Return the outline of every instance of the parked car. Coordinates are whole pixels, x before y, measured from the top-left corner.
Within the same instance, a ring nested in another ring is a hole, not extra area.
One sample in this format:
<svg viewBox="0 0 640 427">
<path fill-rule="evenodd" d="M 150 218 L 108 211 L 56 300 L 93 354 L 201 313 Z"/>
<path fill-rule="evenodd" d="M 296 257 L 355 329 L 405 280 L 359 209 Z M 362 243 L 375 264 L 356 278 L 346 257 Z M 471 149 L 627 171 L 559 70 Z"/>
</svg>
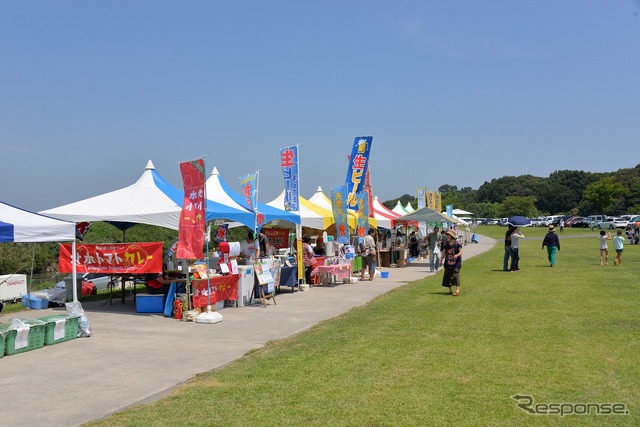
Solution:
<svg viewBox="0 0 640 427">
<path fill-rule="evenodd" d="M 85 273 L 77 275 L 77 283 L 80 287 L 83 282 L 92 282 L 96 286 L 96 290 L 104 290 L 108 288 L 108 284 L 111 280 L 111 276 L 102 274 L 94 273 Z M 72 289 L 73 276 L 68 274 L 63 280 L 67 289 Z"/>
<path fill-rule="evenodd" d="M 581 222 L 584 218 L 585 217 L 577 216 L 573 216 L 565 221 L 565 226 L 574 227 L 576 223 Z"/>
<path fill-rule="evenodd" d="M 634 227 L 640 227 L 640 215 L 636 215 L 632 217 L 631 217 L 628 222 L 628 225 L 630 225 Z"/>
<path fill-rule="evenodd" d="M 620 228 L 625 229 L 628 223 L 628 220 L 625 220 L 621 218 L 617 218 L 607 217 L 605 220 L 599 223 L 598 226 L 599 229 L 611 229 Z"/>
</svg>

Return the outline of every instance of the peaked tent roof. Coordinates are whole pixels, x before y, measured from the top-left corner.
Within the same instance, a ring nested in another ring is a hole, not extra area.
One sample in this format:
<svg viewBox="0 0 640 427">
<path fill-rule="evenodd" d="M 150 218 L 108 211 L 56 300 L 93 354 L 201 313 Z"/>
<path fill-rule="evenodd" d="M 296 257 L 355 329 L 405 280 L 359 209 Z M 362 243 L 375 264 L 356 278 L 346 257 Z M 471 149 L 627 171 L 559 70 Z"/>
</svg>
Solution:
<svg viewBox="0 0 640 427">
<path fill-rule="evenodd" d="M 389 209 L 380 202 L 377 196 L 374 196 L 373 204 L 375 217 L 379 226 L 385 228 L 390 229 L 395 226 L 395 219 L 401 216 Z"/>
<path fill-rule="evenodd" d="M 398 200 L 396 205 L 392 210 L 392 211 L 401 216 L 406 214 L 408 213 L 399 200 Z"/>
<path fill-rule="evenodd" d="M 333 217 L 333 212 L 332 203 L 330 199 L 325 195 L 321 187 L 319 186 L 313 196 L 308 199 L 308 201 L 318 206 L 331 212 Z M 348 225 L 355 230 L 357 226 L 358 217 L 358 213 L 352 210 L 348 210 Z M 370 225 L 374 228 L 378 226 L 377 221 L 370 221 Z M 375 216 L 373 219 L 375 220 Z"/>
<path fill-rule="evenodd" d="M 0 202 L 0 242 L 56 242 L 75 241 L 76 236 L 75 231 L 75 223 L 52 218 L 15 207 L 6 203 Z"/>
<path fill-rule="evenodd" d="M 410 202 L 407 202 L 407 204 L 404 208 L 404 210 L 408 213 L 414 212 L 415 210 L 412 206 Z"/>
<path fill-rule="evenodd" d="M 206 190 L 208 202 L 213 201 L 223 205 L 228 206 L 239 211 L 243 218 L 242 223 L 253 230 L 255 223 L 254 213 L 249 210 L 246 205 L 246 200 L 239 194 L 233 191 L 224 181 L 220 175 L 218 170 L 215 166 L 206 181 Z M 293 224 L 299 224 L 300 220 L 298 215 L 269 205 L 258 201 L 257 211 L 264 215 L 265 222 L 270 222 L 276 220 L 286 221 Z M 250 216 L 245 216 L 247 212 Z"/>
<path fill-rule="evenodd" d="M 74 222 L 93 221 L 104 221 L 117 223 L 144 224 L 159 226 L 177 230 L 183 199 L 183 193 L 172 186 L 158 174 L 151 160 L 149 160 L 142 175 L 135 183 L 127 187 L 100 195 L 40 212 L 53 217 Z"/>
<path fill-rule="evenodd" d="M 300 217 L 301 225 L 307 227 L 320 230 L 325 230 L 334 223 L 332 212 L 310 202 L 306 199 L 300 196 Z M 284 189 L 277 198 L 267 203 L 267 205 L 284 210 Z"/>
</svg>

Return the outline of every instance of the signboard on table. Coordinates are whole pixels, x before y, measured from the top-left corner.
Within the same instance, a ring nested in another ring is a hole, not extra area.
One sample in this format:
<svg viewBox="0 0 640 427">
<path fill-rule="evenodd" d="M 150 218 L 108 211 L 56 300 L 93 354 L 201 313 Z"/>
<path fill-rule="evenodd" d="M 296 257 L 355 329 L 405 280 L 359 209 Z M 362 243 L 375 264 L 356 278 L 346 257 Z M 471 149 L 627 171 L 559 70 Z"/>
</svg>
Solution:
<svg viewBox="0 0 640 427">
<path fill-rule="evenodd" d="M 76 273 L 132 274 L 162 273 L 163 247 L 163 242 L 139 242 L 137 243 L 80 244 L 76 248 Z M 60 244 L 60 250 L 58 271 L 62 273 L 72 273 L 72 244 Z"/>
<path fill-rule="evenodd" d="M 289 244 L 289 229 L 283 229 L 263 228 L 263 233 L 268 237 L 270 245 L 278 249 L 284 249 L 288 248 Z"/>
</svg>

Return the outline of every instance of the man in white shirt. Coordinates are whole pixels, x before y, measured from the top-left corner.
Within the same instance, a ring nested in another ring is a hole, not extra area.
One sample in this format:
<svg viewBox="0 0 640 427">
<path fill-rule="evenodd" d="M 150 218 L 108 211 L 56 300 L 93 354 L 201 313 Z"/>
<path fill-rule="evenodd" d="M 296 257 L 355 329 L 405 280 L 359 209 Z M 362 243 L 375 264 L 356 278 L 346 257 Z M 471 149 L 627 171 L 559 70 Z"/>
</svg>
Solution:
<svg viewBox="0 0 640 427">
<path fill-rule="evenodd" d="M 241 249 L 240 254 L 240 258 L 244 259 L 251 265 L 258 259 L 260 255 L 259 243 L 255 240 L 253 232 L 249 231 L 246 239 L 240 242 L 240 247 Z"/>
</svg>

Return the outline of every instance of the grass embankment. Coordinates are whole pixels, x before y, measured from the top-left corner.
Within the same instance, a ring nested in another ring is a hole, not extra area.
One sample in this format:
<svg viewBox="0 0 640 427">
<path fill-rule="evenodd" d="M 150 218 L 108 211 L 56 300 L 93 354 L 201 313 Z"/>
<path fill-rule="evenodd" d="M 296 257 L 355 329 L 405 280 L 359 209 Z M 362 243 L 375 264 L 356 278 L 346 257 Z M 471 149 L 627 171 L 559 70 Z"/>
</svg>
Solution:
<svg viewBox="0 0 640 427">
<path fill-rule="evenodd" d="M 550 268 L 539 239 L 546 230 L 526 229 L 520 250 L 522 272 L 502 273 L 502 244 L 487 253 L 464 262 L 462 294 L 458 299 L 445 294 L 440 282 L 442 273 L 407 285 L 295 337 L 273 343 L 220 370 L 204 373 L 177 389 L 171 396 L 147 405 L 132 408 L 90 425 L 203 425 L 339 425 L 376 426 L 417 425 L 554 425 L 561 421 L 575 425 L 639 425 L 640 402 L 640 336 L 638 272 L 640 268 L 640 246 L 627 246 L 622 267 L 598 265 L 598 243 L 593 232 L 589 238 L 569 238 L 569 229 L 561 235 L 561 248 L 555 268 Z M 512 395 L 531 395 L 537 403 L 626 403 L 630 416 L 568 415 L 562 421 L 559 416 L 533 416 L 518 408 Z M 493 227 L 478 231 L 501 239 L 505 229 Z"/>
</svg>

